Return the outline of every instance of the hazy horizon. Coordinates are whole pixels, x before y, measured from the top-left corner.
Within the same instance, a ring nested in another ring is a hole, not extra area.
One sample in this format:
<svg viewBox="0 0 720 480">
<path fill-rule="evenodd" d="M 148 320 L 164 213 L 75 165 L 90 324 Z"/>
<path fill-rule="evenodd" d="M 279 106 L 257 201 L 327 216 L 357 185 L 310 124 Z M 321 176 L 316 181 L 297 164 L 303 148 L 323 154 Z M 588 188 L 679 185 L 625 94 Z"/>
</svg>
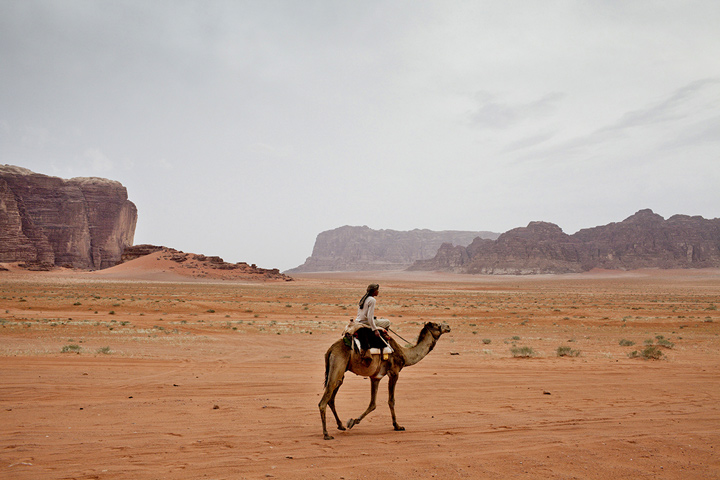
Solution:
<svg viewBox="0 0 720 480">
<path fill-rule="evenodd" d="M 720 3 L 711 1 L 629 2 L 480 2 L 180 1 L 2 0 L 0 10 L 0 162 L 63 178 L 97 176 L 122 182 L 139 213 L 135 244 L 148 243 L 286 270 L 304 263 L 319 233 L 346 225 L 405 231 L 415 229 L 503 232 L 538 220 L 557 224 L 567 233 L 622 220 L 647 207 L 666 218 L 678 213 L 716 218 L 720 201 L 720 100 Z"/>
</svg>

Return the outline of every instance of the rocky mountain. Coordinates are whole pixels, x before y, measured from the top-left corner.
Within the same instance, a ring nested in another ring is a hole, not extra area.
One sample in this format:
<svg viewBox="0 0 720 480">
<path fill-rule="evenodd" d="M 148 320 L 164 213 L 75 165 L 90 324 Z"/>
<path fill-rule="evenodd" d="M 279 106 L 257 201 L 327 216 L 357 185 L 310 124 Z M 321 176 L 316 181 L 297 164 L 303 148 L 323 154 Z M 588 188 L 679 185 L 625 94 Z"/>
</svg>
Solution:
<svg viewBox="0 0 720 480">
<path fill-rule="evenodd" d="M 118 182 L 100 178 L 74 178 L 69 180 L 35 173 L 24 168 L 8 165 L 0 165 L 0 262 L 24 262 L 35 264 L 55 265 L 91 269 L 101 269 L 115 265 L 120 259 L 125 247 L 132 245 L 137 218 L 137 208 L 128 199 L 126 188 Z"/>
<path fill-rule="evenodd" d="M 443 243 L 448 242 L 455 244 L 467 244 L 477 237 L 496 239 L 498 234 L 491 232 L 437 231 L 415 229 L 411 231 L 374 230 L 366 226 L 344 226 L 339 228 L 323 232 L 318 235 L 311 256 L 301 265 L 287 272 L 292 273 L 330 271 L 397 270 L 405 269 L 418 260 L 432 258 Z"/>
<path fill-rule="evenodd" d="M 666 220 L 647 208 L 640 211 L 621 222 L 581 230 L 572 235 L 567 235 L 555 224 L 543 222 L 532 222 L 526 227 L 516 228 L 501 235 L 495 240 L 476 239 L 466 247 L 443 244 L 432 259 L 415 262 L 409 270 L 433 270 L 477 274 L 529 274 L 582 272 L 595 268 L 628 270 L 642 268 L 695 268 L 720 267 L 720 219 L 705 219 L 699 216 L 675 215 Z"/>
</svg>

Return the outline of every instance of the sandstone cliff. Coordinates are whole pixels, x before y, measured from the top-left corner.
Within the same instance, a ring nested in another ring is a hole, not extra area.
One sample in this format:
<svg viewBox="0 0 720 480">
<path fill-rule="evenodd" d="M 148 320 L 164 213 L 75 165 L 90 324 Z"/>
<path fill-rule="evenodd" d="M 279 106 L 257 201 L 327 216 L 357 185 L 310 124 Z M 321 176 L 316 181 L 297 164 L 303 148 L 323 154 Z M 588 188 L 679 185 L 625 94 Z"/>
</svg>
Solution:
<svg viewBox="0 0 720 480">
<path fill-rule="evenodd" d="M 128 200 L 126 188 L 118 182 L 100 178 L 76 178 L 68 180 L 36 173 L 23 168 L 7 165 L 0 165 L 0 262 L 24 262 L 50 264 L 89 269 L 101 269 L 115 265 L 120 259 L 124 248 L 132 244 L 137 218 L 136 206 Z"/>
<path fill-rule="evenodd" d="M 415 262 L 409 270 L 433 270 L 477 274 L 529 274 L 582 272 L 595 268 L 628 270 L 642 268 L 693 268 L 720 267 L 720 219 L 707 219 L 697 216 L 675 215 L 666 220 L 647 208 L 620 222 L 582 230 L 572 235 L 564 234 L 558 225 L 542 222 L 532 222 L 526 227 L 517 228 L 500 235 L 495 241 L 476 239 L 466 247 L 443 244 L 433 259 Z"/>
<path fill-rule="evenodd" d="M 490 232 L 438 231 L 416 229 L 411 231 L 373 230 L 366 226 L 344 226 L 339 228 L 323 232 L 318 235 L 311 255 L 304 264 L 288 271 L 293 273 L 329 271 L 399 270 L 406 268 L 418 260 L 432 258 L 443 243 L 466 244 L 476 237 L 497 238 L 497 234 Z"/>
</svg>

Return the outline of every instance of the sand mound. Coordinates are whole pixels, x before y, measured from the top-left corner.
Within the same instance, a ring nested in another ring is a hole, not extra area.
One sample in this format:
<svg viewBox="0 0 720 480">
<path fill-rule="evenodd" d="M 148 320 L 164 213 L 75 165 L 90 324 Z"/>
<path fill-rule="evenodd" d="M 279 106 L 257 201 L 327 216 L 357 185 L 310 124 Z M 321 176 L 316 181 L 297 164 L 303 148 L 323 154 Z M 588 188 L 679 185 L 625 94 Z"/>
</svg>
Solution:
<svg viewBox="0 0 720 480">
<path fill-rule="evenodd" d="M 199 280 L 248 281 L 288 281 L 293 280 L 276 269 L 265 269 L 242 262 L 234 264 L 224 262 L 220 257 L 210 257 L 200 254 L 184 253 L 173 249 L 165 248 L 159 251 L 151 253 L 107 269 L 92 272 L 91 276 L 117 280 L 187 281 Z"/>
</svg>

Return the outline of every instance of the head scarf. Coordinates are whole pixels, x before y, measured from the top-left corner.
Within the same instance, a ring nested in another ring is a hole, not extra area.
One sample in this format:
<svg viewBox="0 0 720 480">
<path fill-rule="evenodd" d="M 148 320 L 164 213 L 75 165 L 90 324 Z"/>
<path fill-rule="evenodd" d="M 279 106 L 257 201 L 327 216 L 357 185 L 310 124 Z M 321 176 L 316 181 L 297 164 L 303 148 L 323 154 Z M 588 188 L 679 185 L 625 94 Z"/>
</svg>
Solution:
<svg viewBox="0 0 720 480">
<path fill-rule="evenodd" d="M 361 299 L 359 303 L 359 308 L 362 309 L 367 298 L 373 293 L 378 290 L 379 290 L 379 284 L 372 284 L 368 285 L 367 290 L 365 294 Z"/>
</svg>

